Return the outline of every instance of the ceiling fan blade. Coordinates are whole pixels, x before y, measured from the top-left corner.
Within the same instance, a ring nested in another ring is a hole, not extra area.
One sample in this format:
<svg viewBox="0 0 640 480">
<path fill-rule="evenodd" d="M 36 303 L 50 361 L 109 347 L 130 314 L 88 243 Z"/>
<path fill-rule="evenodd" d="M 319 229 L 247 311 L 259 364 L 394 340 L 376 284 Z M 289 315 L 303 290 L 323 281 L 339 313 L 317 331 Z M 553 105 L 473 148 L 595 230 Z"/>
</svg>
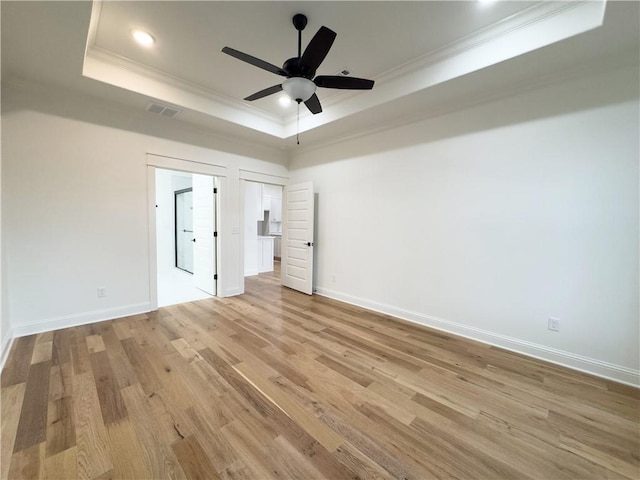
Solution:
<svg viewBox="0 0 640 480">
<path fill-rule="evenodd" d="M 318 76 L 312 81 L 319 87 L 341 89 L 364 90 L 368 90 L 372 89 L 375 81 L 371 80 L 353 77 L 331 76 Z"/>
<path fill-rule="evenodd" d="M 313 114 L 317 114 L 322 112 L 322 108 L 319 100 L 316 94 L 313 94 L 308 100 L 304 102 L 305 104 L 308 108 Z"/>
<path fill-rule="evenodd" d="M 282 85 L 278 84 L 255 93 L 243 99 L 247 101 L 252 101 L 271 95 L 280 91 L 282 91 Z"/>
<path fill-rule="evenodd" d="M 279 67 L 257 58 L 229 47 L 223 47 L 222 52 L 257 67 L 278 75 L 287 76 L 287 73 Z"/>
<path fill-rule="evenodd" d="M 311 40 L 302 55 L 301 62 L 309 71 L 315 72 L 327 55 L 336 37 L 336 33 L 324 26 L 322 26 Z"/>
</svg>

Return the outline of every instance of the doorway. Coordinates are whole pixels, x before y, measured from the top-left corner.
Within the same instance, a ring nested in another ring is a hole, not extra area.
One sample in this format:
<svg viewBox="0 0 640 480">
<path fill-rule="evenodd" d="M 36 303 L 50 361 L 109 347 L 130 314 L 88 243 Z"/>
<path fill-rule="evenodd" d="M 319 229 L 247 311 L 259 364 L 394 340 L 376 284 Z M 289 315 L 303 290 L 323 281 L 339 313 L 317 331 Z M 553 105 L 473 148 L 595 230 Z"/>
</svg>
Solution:
<svg viewBox="0 0 640 480">
<path fill-rule="evenodd" d="M 159 307 L 205 299 L 216 295 L 217 267 L 216 195 L 217 191 L 215 177 L 180 171 L 156 168 L 155 173 L 155 194 L 157 273 L 157 295 Z"/>
<path fill-rule="evenodd" d="M 245 277 L 257 275 L 261 273 L 272 272 L 279 266 L 281 254 L 282 216 L 282 186 L 249 181 L 245 181 L 243 187 L 244 201 L 243 224 L 244 272 Z"/>
</svg>

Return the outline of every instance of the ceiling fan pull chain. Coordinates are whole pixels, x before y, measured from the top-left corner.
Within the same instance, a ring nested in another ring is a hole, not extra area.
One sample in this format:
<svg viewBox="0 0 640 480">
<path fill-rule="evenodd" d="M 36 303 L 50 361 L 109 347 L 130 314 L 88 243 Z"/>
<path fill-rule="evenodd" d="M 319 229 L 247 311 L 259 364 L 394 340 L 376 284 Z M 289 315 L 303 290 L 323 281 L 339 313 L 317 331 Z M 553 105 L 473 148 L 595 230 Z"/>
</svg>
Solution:
<svg viewBox="0 0 640 480">
<path fill-rule="evenodd" d="M 297 107 L 297 132 L 296 137 L 297 145 L 299 145 L 300 144 L 299 139 L 299 131 L 300 109 L 300 102 L 298 102 Z"/>
</svg>

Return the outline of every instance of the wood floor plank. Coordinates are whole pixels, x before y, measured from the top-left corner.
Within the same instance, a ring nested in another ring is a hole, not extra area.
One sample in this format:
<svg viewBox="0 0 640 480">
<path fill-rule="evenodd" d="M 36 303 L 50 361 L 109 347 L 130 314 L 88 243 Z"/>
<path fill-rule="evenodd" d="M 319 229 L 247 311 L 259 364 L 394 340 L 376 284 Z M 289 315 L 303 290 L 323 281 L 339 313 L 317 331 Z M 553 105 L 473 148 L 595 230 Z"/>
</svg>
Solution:
<svg viewBox="0 0 640 480">
<path fill-rule="evenodd" d="M 76 440 L 75 428 L 73 410 L 73 397 L 67 396 L 49 402 L 47 420 L 46 443 L 46 456 L 49 457 L 75 446 Z M 74 451 L 74 462 L 75 460 L 75 449 Z"/>
<path fill-rule="evenodd" d="M 4 480 L 8 478 L 10 464 L 14 446 L 15 437 L 18 426 L 19 415 L 21 410 L 26 386 L 25 382 L 2 388 L 0 395 L 0 407 L 1 411 L 0 424 L 0 445 L 1 449 L 0 454 L 0 479 Z"/>
<path fill-rule="evenodd" d="M 78 478 L 77 469 L 77 454 L 75 446 L 58 453 L 45 459 L 45 479 L 49 480 L 72 479 Z"/>
<path fill-rule="evenodd" d="M 253 478 L 269 479 L 274 478 L 282 478 L 280 466 L 274 460 L 268 451 L 267 445 L 274 439 L 267 435 L 252 423 L 252 427 L 248 427 L 240 418 L 222 428 L 222 433 L 232 447 L 251 471 Z"/>
<path fill-rule="evenodd" d="M 234 465 L 238 465 L 239 457 L 226 441 L 220 430 L 223 427 L 236 418 L 225 419 L 225 422 L 217 422 L 219 417 L 209 415 L 205 408 L 199 405 L 196 405 L 185 412 L 188 419 L 195 438 L 197 439 L 210 460 L 216 472 L 220 473 L 230 468 Z"/>
<path fill-rule="evenodd" d="M 26 382 L 33 352 L 36 342 L 37 335 L 29 335 L 31 336 L 20 337 L 14 340 L 14 341 L 1 376 L 1 384 L 2 388 L 16 384 Z"/>
<path fill-rule="evenodd" d="M 279 409 L 297 423 L 330 452 L 334 451 L 336 448 L 344 442 L 345 439 L 329 428 L 279 389 L 271 382 L 263 377 L 254 370 L 245 362 L 233 367 L 249 382 Z"/>
<path fill-rule="evenodd" d="M 15 339 L 2 375 L 2 422 L 0 478 L 113 479 L 117 478 L 338 479 L 567 479 L 640 479 L 640 390 L 602 379 L 323 297 L 309 296 L 281 287 L 278 271 L 246 278 L 246 294 L 229 298 L 213 298 L 160 309 L 153 312 Z"/>
<path fill-rule="evenodd" d="M 79 479 L 87 480 L 92 479 L 112 470 L 113 466 L 109 453 L 108 436 L 103 422 L 97 390 L 92 372 L 87 372 L 73 376 L 73 383 L 74 399 L 73 403 L 74 415 L 74 423 L 76 430 L 76 442 L 77 474 Z"/>
<path fill-rule="evenodd" d="M 24 449 L 46 441 L 47 418 L 48 404 L 48 390 L 51 362 L 47 361 L 31 365 L 25 391 L 14 447 L 14 452 L 18 452 Z"/>
<path fill-rule="evenodd" d="M 90 354 L 101 352 L 105 350 L 106 348 L 101 334 L 95 334 L 93 335 L 88 335 L 86 338 L 87 347 Z"/>
<path fill-rule="evenodd" d="M 51 362 L 52 358 L 53 341 L 47 341 L 39 342 L 37 341 L 34 349 L 31 361 L 32 364 L 44 362 Z"/>
<path fill-rule="evenodd" d="M 103 419 L 105 426 L 119 421 L 127 416 L 126 408 L 123 401 L 106 351 L 102 350 L 98 352 L 89 354 L 99 399 Z"/>
<path fill-rule="evenodd" d="M 141 479 L 154 478 L 152 475 L 152 468 L 148 461 L 149 459 L 144 455 L 144 451 L 139 438 L 131 422 L 124 418 L 123 420 L 118 422 L 109 424 L 106 428 L 109 441 L 109 449 L 112 462 L 114 467 L 113 470 L 115 478 L 123 478 Z"/>
<path fill-rule="evenodd" d="M 74 334 L 74 340 L 71 345 L 71 350 L 70 352 L 74 375 L 79 375 L 91 371 L 91 366 L 87 344 L 82 328 L 78 327 L 72 329 Z"/>
<path fill-rule="evenodd" d="M 71 346 L 75 340 L 75 332 L 71 329 L 61 329 L 53 332 L 52 357 L 52 365 L 59 365 L 71 362 Z"/>
<path fill-rule="evenodd" d="M 150 365 L 149 360 L 144 354 L 139 346 L 133 338 L 130 337 L 121 341 L 123 349 L 145 393 L 149 394 L 160 389 L 160 384 L 152 366 Z"/>
<path fill-rule="evenodd" d="M 40 479 L 45 477 L 45 451 L 46 447 L 44 442 L 31 446 L 15 453 L 12 457 L 9 471 L 8 478 L 12 480 L 23 480 Z"/>
<path fill-rule="evenodd" d="M 64 397 L 73 397 L 73 367 L 71 362 L 51 366 L 50 370 L 49 393 L 49 403 Z"/>
<path fill-rule="evenodd" d="M 209 479 L 213 480 L 221 478 L 217 474 L 213 466 L 208 458 L 199 442 L 193 436 L 189 436 L 174 443 L 172 447 L 187 477 L 194 480 L 205 480 Z"/>
<path fill-rule="evenodd" d="M 130 419 L 138 436 L 146 462 L 150 467 L 152 478 L 173 479 L 182 479 L 186 478 L 185 474 L 170 446 L 162 441 L 164 436 L 159 430 L 163 426 L 155 416 L 140 385 L 136 384 L 123 389 L 122 394 L 129 413 Z"/>
</svg>

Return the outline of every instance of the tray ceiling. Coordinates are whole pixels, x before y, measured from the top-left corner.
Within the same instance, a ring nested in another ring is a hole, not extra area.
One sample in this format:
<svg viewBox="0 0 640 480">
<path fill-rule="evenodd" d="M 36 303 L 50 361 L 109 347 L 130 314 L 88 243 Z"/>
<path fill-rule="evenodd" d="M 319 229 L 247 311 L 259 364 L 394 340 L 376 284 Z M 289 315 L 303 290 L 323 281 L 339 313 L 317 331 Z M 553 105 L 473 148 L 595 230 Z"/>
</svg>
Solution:
<svg viewBox="0 0 640 480">
<path fill-rule="evenodd" d="M 93 4 L 83 75 L 165 101 L 170 105 L 193 110 L 282 139 L 362 112 L 506 60 L 599 26 L 603 20 L 604 2 L 598 2 L 282 2 L 97 2 Z M 310 19 L 303 36 L 303 48 L 320 26 L 325 25 L 337 32 L 337 40 L 317 73 L 332 75 L 346 68 L 352 76 L 376 79 L 374 90 L 362 92 L 317 89 L 325 112 L 314 116 L 301 108 L 299 124 L 295 103 L 283 109 L 276 94 L 250 103 L 242 100 L 247 95 L 281 82 L 281 78 L 220 53 L 223 46 L 229 46 L 279 65 L 296 54 L 297 38 L 291 19 L 295 13 L 304 13 Z M 152 48 L 142 48 L 131 39 L 133 29 L 149 31 L 157 41 Z"/>
</svg>

